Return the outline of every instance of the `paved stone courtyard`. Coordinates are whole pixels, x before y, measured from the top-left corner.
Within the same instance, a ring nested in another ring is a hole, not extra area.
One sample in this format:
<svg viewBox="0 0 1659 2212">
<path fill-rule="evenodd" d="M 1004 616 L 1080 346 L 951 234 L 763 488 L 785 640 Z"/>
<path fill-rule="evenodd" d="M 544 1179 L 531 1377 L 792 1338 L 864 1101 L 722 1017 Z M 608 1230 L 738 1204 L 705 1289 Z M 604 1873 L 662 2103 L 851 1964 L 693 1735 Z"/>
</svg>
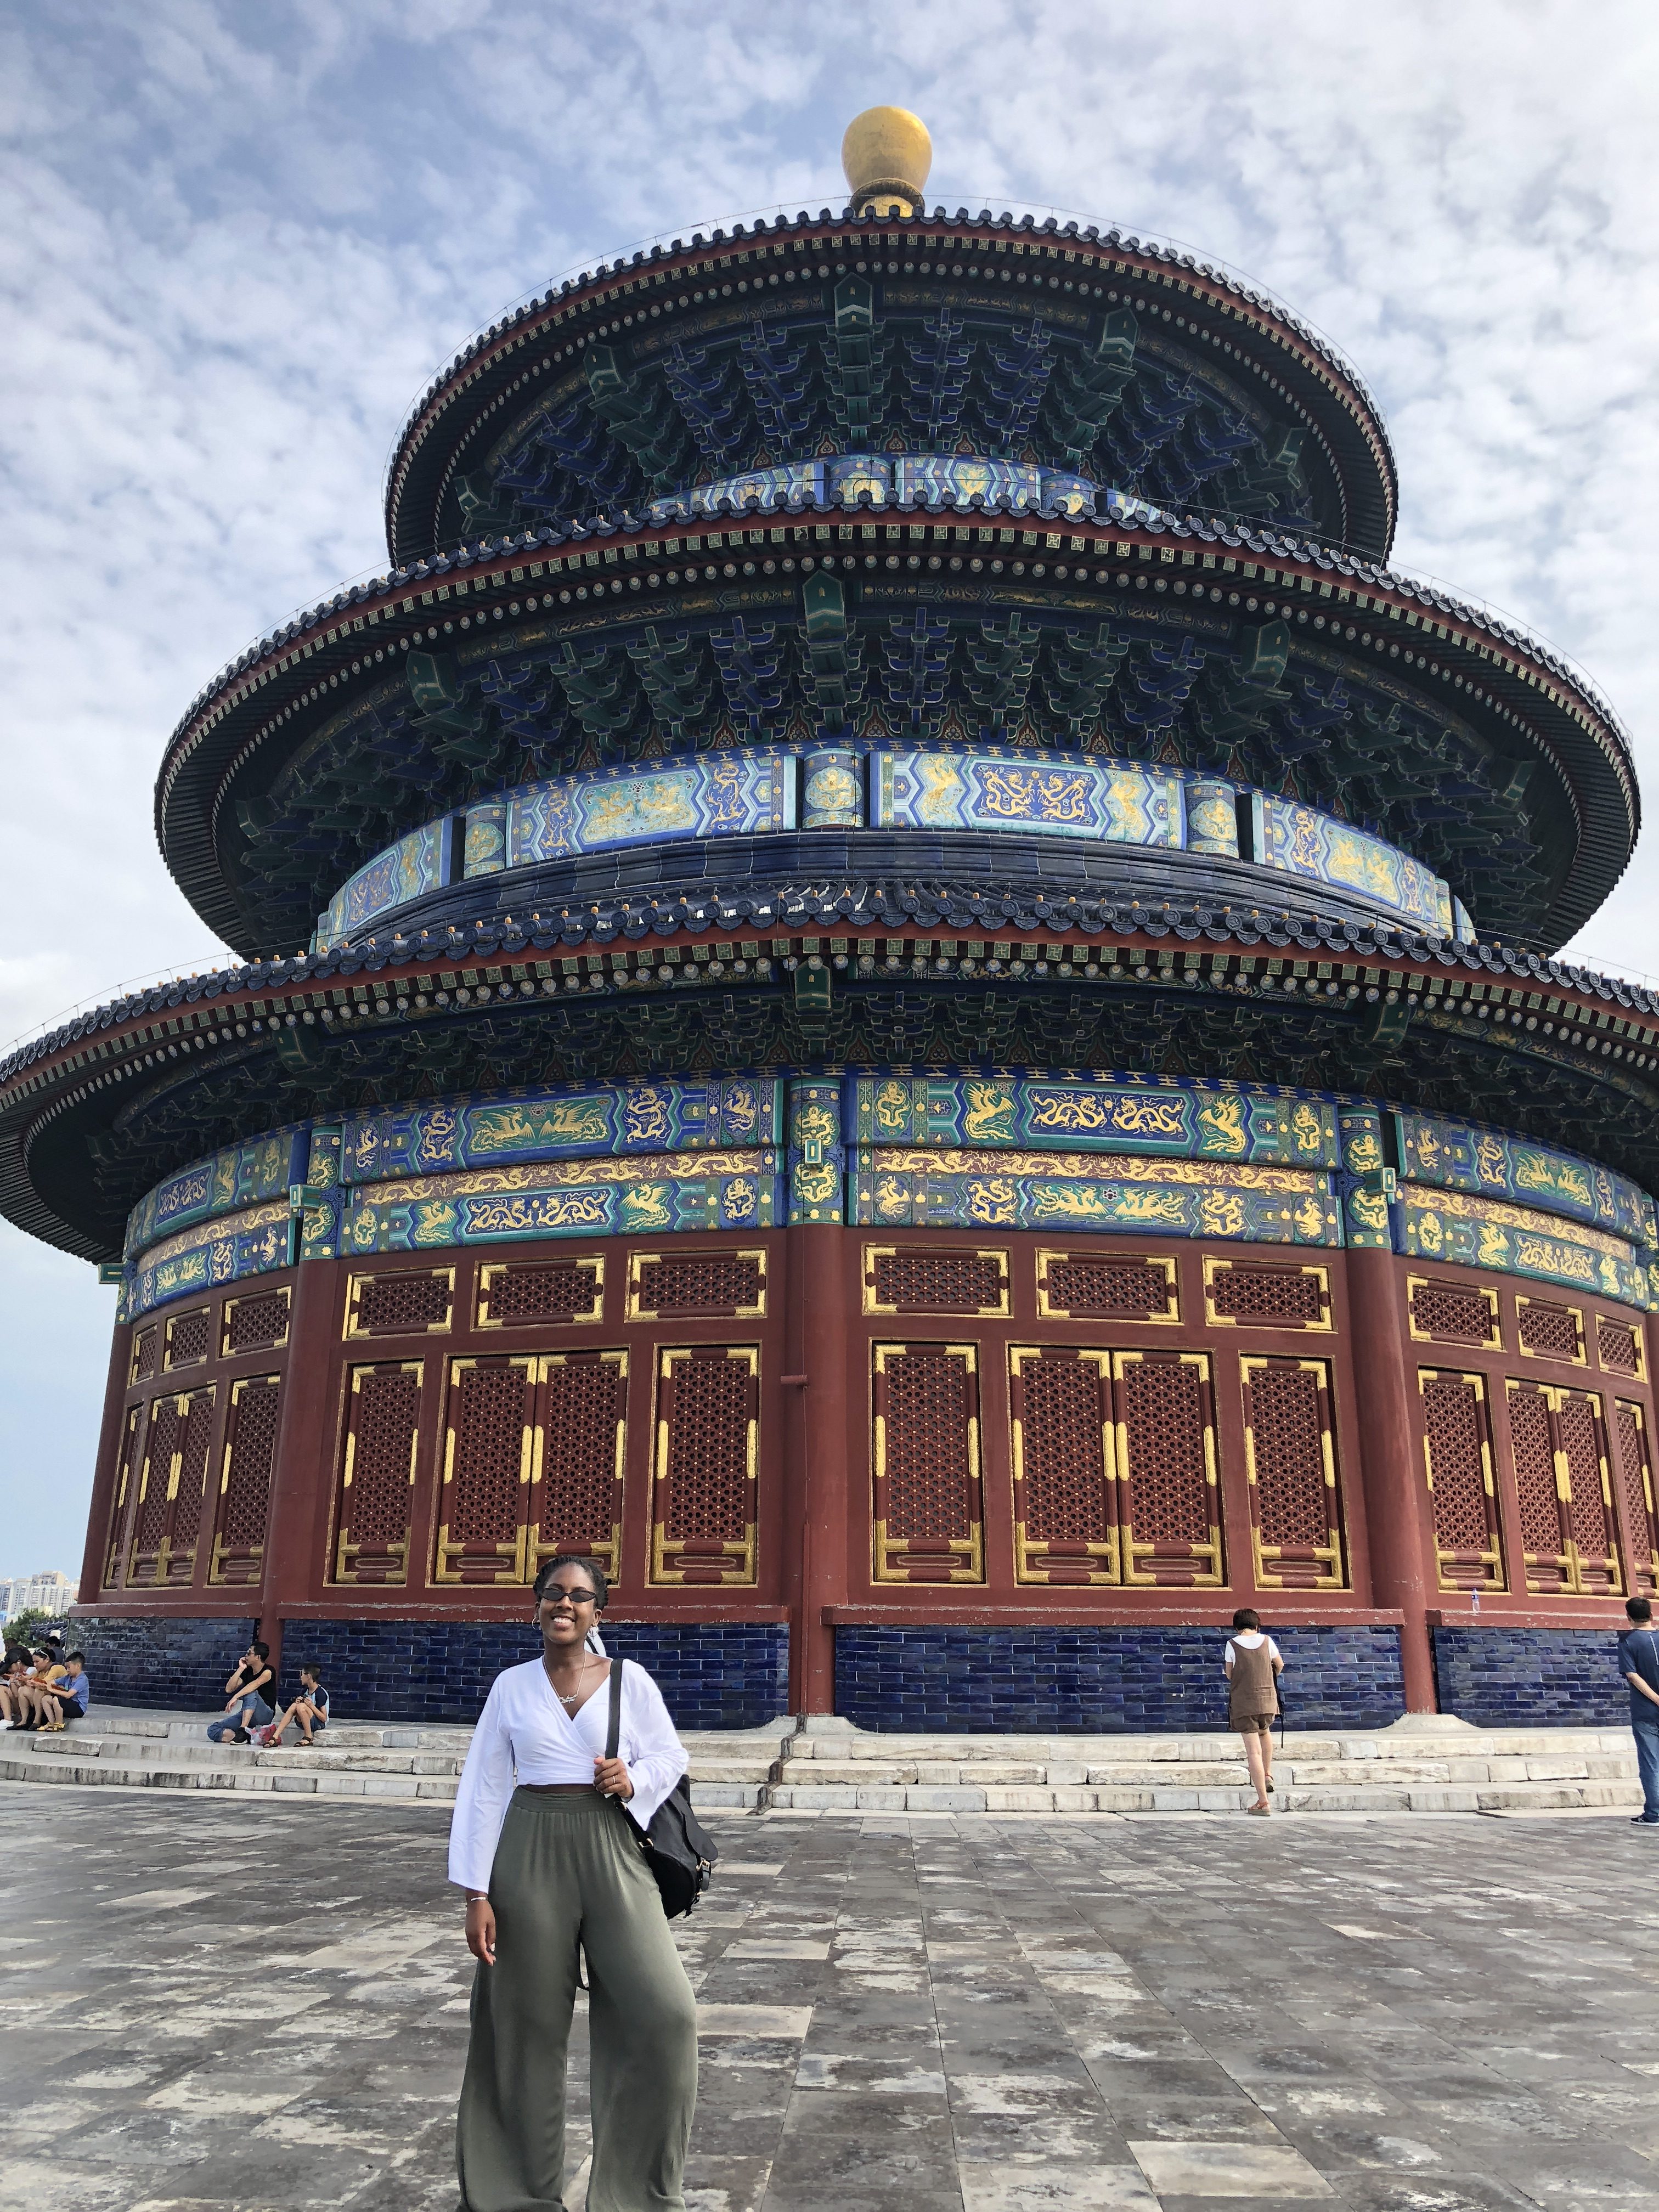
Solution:
<svg viewBox="0 0 1659 2212">
<path fill-rule="evenodd" d="M 683 1939 L 703 2018 L 702 2087 L 687 2194 L 693 2212 L 1049 2212 L 1186 2211 L 1224 2198 L 1404 2212 L 1659 2210 L 1659 1838 L 1616 1818 L 720 1818 L 720 1877 Z M 447 1809 L 0 1785 L 9 1849 L 0 1890 L 1 2195 L 17 2212 L 452 2211 L 452 2125 L 471 1969 L 442 1873 Z"/>
</svg>

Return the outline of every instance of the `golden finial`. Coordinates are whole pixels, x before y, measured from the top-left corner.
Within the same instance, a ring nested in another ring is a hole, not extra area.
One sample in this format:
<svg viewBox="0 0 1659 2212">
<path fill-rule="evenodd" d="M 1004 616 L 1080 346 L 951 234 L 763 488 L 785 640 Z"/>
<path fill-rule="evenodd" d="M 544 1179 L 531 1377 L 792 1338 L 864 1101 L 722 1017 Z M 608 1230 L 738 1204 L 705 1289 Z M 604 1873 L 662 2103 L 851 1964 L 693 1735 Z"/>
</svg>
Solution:
<svg viewBox="0 0 1659 2212">
<path fill-rule="evenodd" d="M 923 190 L 931 167 L 932 145 L 927 128 L 915 114 L 896 106 L 877 106 L 861 112 L 847 128 L 841 155 L 855 215 L 918 214 L 923 208 Z"/>
</svg>

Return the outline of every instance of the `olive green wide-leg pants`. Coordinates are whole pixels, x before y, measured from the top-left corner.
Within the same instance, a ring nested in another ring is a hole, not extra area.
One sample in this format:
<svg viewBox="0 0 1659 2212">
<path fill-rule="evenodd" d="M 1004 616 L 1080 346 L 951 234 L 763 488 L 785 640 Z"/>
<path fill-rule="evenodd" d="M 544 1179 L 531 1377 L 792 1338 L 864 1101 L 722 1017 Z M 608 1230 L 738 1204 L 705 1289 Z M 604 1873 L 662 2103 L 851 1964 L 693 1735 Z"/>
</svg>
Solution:
<svg viewBox="0 0 1659 2212">
<path fill-rule="evenodd" d="M 697 2086 L 696 2006 L 652 1877 L 616 1808 L 598 1796 L 541 1795 L 519 1789 L 512 1799 L 494 1863 L 490 1892 L 498 1928 L 496 1964 L 477 1966 L 471 2002 L 470 2048 L 459 2111 L 457 2152 L 462 2203 L 467 2212 L 541 2212 L 562 2206 L 566 2057 L 578 1976 L 578 1942 L 588 1960 L 592 2148 L 588 2212 L 683 2212 L 682 2178 Z"/>
</svg>

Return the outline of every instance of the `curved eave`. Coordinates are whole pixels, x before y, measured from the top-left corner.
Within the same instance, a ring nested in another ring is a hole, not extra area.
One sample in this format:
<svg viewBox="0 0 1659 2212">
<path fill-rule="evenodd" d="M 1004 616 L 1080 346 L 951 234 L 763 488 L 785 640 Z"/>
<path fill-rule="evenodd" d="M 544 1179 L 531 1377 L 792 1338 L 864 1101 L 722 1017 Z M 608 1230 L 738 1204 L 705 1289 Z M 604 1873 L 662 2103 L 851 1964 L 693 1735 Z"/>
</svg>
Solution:
<svg viewBox="0 0 1659 2212">
<path fill-rule="evenodd" d="M 1566 942 L 1602 903 L 1626 866 L 1640 826 L 1639 795 L 1628 742 L 1613 713 L 1560 659 L 1523 633 L 1433 588 L 1316 544 L 1191 516 L 1133 525 L 1112 518 L 940 506 L 857 512 L 799 502 L 696 523 L 708 559 L 824 552 L 826 525 L 830 550 L 921 560 L 933 532 L 964 550 L 982 536 L 987 553 L 1060 550 L 1070 559 L 1153 563 L 1168 588 L 1220 587 L 1230 574 L 1266 591 L 1295 594 L 1297 624 L 1328 635 L 1334 623 L 1374 637 L 1370 653 L 1502 732 L 1504 749 L 1534 754 L 1553 767 L 1573 816 L 1574 855 L 1531 935 L 1548 947 Z M 688 524 L 642 525 L 625 517 L 499 543 L 488 540 L 346 592 L 243 654 L 194 704 L 170 738 L 155 790 L 155 831 L 168 868 L 206 925 L 241 952 L 269 951 L 277 941 L 272 920 L 245 911 L 226 871 L 222 815 L 238 781 L 258 766 L 264 785 L 315 727 L 386 675 L 362 664 L 389 624 L 446 601 L 485 614 L 529 586 L 571 592 L 611 566 L 647 586 L 672 537 L 677 551 Z"/>
<path fill-rule="evenodd" d="M 1404 933 L 1294 915 L 988 896 L 945 884 L 823 886 L 598 904 L 524 927 L 428 933 L 228 970 L 122 1000 L 34 1041 L 0 1062 L 0 1212 L 27 1231 L 88 1260 L 118 1256 L 120 1225 L 89 1203 L 88 1146 L 115 1119 L 186 1075 L 245 1069 L 247 1135 L 289 1118 L 276 1094 L 295 1085 L 333 1103 L 355 1091 L 351 1042 L 383 1040 L 397 1056 L 430 1027 L 449 1035 L 477 1024 L 484 1056 L 498 1049 L 489 1024 L 536 1017 L 538 1034 L 564 1010 L 608 1006 L 647 1045 L 653 1009 L 695 1006 L 718 1030 L 729 1019 L 734 994 L 769 1007 L 784 1057 L 841 1059 L 793 1012 L 782 966 L 755 983 L 708 976 L 696 954 L 749 940 L 774 965 L 853 946 L 926 944 L 926 969 L 847 981 L 847 997 L 896 989 L 957 1003 L 975 990 L 1091 1025 L 1157 1005 L 1197 1013 L 1218 1039 L 1252 1006 L 1285 1037 L 1285 1064 L 1364 1047 L 1381 1069 L 1373 1091 L 1411 1101 L 1413 1065 L 1443 1076 L 1449 1057 L 1462 1053 L 1514 1098 L 1510 1121 L 1559 1142 L 1559 1109 L 1537 1105 L 1548 1084 L 1569 1082 L 1582 1109 L 1576 1142 L 1598 1114 L 1620 1133 L 1608 1163 L 1652 1185 L 1659 1170 L 1659 999 L 1635 987 L 1500 946 L 1453 945 Z M 1016 975 L 961 970 L 963 958 L 988 958 L 1000 940 L 1035 941 L 1049 969 Z M 1366 1038 L 1390 1004 L 1403 1009 L 1403 1039 Z M 1055 960 L 1096 965 L 1095 976 L 1053 975 Z M 118 1193 L 120 1214 L 143 1192 Z"/>
<path fill-rule="evenodd" d="M 658 248 L 530 301 L 469 343 L 426 390 L 400 432 L 388 470 L 385 507 L 389 557 L 408 562 L 435 547 L 444 494 L 462 447 L 481 425 L 499 428 L 498 411 L 566 364 L 553 354 L 543 363 L 538 348 L 580 349 L 593 338 L 627 334 L 637 309 L 647 316 L 668 289 L 692 277 L 746 277 L 758 261 L 789 252 L 872 256 L 936 239 L 955 249 L 1019 257 L 1022 268 L 1143 284 L 1165 298 L 1172 323 L 1179 314 L 1204 335 L 1220 325 L 1279 398 L 1320 442 L 1344 508 L 1340 536 L 1364 553 L 1386 560 L 1397 522 L 1395 461 L 1381 414 L 1361 378 L 1335 349 L 1273 298 L 1194 258 L 1115 232 L 988 216 L 947 218 L 942 209 L 927 216 L 783 218 L 676 252 Z"/>
</svg>

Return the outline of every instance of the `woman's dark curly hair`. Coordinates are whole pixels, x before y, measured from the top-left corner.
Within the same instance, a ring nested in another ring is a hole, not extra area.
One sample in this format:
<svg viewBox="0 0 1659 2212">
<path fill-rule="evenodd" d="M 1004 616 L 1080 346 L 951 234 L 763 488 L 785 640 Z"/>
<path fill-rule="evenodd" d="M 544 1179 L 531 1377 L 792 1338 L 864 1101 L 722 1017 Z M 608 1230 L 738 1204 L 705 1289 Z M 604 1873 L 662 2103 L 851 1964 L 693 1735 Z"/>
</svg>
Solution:
<svg viewBox="0 0 1659 2212">
<path fill-rule="evenodd" d="M 578 1553 L 562 1553 L 546 1563 L 537 1575 L 532 1589 L 533 1595 L 538 1602 L 544 1597 L 548 1585 L 556 1571 L 562 1567 L 577 1566 L 591 1578 L 597 1600 L 596 1611 L 604 1612 L 608 1600 L 608 1577 L 598 1562 L 590 1556 Z"/>
</svg>

